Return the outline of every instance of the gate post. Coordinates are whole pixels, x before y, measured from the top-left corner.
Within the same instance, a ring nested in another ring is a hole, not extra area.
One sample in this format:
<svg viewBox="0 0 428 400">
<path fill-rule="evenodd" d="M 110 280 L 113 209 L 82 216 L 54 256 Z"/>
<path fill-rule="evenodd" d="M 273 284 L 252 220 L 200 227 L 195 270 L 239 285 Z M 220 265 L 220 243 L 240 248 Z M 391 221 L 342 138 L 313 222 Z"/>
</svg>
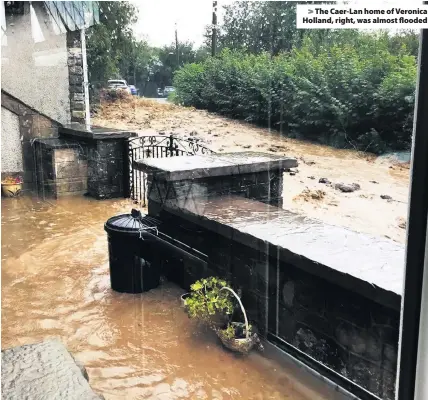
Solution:
<svg viewBox="0 0 428 400">
<path fill-rule="evenodd" d="M 123 192 L 125 198 L 131 198 L 131 184 L 133 188 L 134 183 L 133 180 L 132 159 L 130 163 L 130 140 L 126 138 L 123 142 Z M 132 179 L 132 184 L 131 182 Z"/>
<path fill-rule="evenodd" d="M 173 152 L 174 148 L 173 144 L 174 140 L 174 137 L 172 133 L 169 138 L 169 150 L 171 158 L 173 156 L 174 156 Z"/>
</svg>

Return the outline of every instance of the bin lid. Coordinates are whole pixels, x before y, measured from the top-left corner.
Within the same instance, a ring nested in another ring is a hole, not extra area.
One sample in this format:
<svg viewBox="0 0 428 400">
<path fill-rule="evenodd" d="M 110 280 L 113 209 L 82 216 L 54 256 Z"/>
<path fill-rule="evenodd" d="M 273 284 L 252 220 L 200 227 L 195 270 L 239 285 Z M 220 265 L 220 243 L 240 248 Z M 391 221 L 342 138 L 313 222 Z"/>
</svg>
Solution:
<svg viewBox="0 0 428 400">
<path fill-rule="evenodd" d="M 139 210 L 132 209 L 131 214 L 124 214 L 113 217 L 107 220 L 104 227 L 107 232 L 111 231 L 128 233 L 132 233 L 139 234 L 140 231 L 148 228 L 157 226 L 160 222 L 153 218 L 149 217 L 145 215 L 143 216 Z"/>
</svg>

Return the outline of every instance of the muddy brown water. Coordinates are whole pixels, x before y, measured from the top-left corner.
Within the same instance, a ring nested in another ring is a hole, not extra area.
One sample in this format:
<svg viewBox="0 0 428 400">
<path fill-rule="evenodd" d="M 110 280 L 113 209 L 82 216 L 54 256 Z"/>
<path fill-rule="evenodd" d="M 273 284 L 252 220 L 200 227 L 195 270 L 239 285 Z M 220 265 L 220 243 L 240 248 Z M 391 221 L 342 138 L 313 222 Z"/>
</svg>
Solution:
<svg viewBox="0 0 428 400">
<path fill-rule="evenodd" d="M 333 399 L 322 388 L 311 386 L 305 374 L 290 371 L 273 361 L 254 353 L 247 358 L 239 357 L 223 349 L 215 337 L 204 331 L 189 320 L 180 306 L 179 296 L 183 293 L 181 288 L 166 282 L 159 288 L 141 295 L 117 294 L 110 289 L 106 235 L 103 229 L 104 222 L 110 217 L 131 210 L 131 204 L 126 201 L 97 201 L 81 197 L 68 198 L 49 203 L 23 197 L 16 199 L 3 199 L 2 207 L 2 349 L 35 342 L 54 337 L 60 338 L 77 359 L 86 366 L 93 389 L 108 399 L 282 399 L 304 400 Z"/>
</svg>

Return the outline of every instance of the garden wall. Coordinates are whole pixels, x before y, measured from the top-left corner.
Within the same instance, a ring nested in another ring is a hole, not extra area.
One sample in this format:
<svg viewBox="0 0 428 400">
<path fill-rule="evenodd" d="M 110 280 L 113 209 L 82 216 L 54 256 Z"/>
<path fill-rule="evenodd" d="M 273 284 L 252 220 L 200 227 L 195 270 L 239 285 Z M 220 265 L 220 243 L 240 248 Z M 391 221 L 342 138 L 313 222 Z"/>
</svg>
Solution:
<svg viewBox="0 0 428 400">
<path fill-rule="evenodd" d="M 243 302 L 248 311 L 249 319 L 257 326 L 264 336 L 277 338 L 296 348 L 367 390 L 384 399 L 394 399 L 400 313 L 400 296 L 354 276 L 345 275 L 334 270 L 334 266 L 324 265 L 310 259 L 310 252 L 297 254 L 281 245 L 274 245 L 267 235 L 263 241 L 263 229 L 276 229 L 274 221 L 277 215 L 271 214 L 271 220 L 258 214 L 259 224 L 258 235 L 243 234 L 224 219 L 243 220 L 241 226 L 245 227 L 245 219 L 249 216 L 244 206 L 252 201 L 243 199 L 239 206 L 240 212 L 233 214 L 230 207 L 218 208 L 218 212 L 229 217 L 214 218 L 206 203 L 204 212 L 205 216 L 198 215 L 192 210 L 164 207 L 156 216 L 163 220 L 162 231 L 207 255 L 208 264 L 188 260 L 176 261 L 168 276 L 186 289 L 197 279 L 214 275 L 225 278 L 231 282 L 232 286 L 243 290 Z M 150 204 L 154 199 L 149 201 L 149 211 L 155 209 Z M 335 253 L 326 246 L 325 252 Z M 311 238 L 309 226 L 306 234 Z M 291 214 L 282 210 L 274 212 Z M 391 250 L 384 246 L 386 253 Z M 265 209 L 265 204 L 257 209 Z M 336 247 L 342 246 L 339 240 Z M 292 229 L 287 234 L 293 235 Z M 285 232 L 288 226 L 284 223 Z"/>
</svg>

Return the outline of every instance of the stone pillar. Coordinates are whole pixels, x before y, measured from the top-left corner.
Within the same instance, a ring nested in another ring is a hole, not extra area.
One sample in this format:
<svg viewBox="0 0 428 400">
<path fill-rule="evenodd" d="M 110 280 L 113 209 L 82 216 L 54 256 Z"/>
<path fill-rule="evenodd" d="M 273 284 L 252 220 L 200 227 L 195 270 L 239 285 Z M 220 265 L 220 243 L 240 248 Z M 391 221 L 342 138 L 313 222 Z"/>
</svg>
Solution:
<svg viewBox="0 0 428 400">
<path fill-rule="evenodd" d="M 85 149 L 84 151 L 87 156 L 87 189 L 89 195 L 98 199 L 103 199 L 123 197 L 129 197 L 129 168 L 128 139 L 137 135 L 133 132 L 91 126 L 91 130 L 87 130 L 85 125 L 76 124 L 60 127 L 59 132 L 60 138 L 74 141 L 78 143 Z"/>
<path fill-rule="evenodd" d="M 85 123 L 85 107 L 84 82 L 82 60 L 82 48 L 80 36 L 80 31 L 74 31 L 72 32 L 67 32 L 68 69 L 69 73 L 69 90 L 70 106 L 71 122 Z"/>
</svg>

